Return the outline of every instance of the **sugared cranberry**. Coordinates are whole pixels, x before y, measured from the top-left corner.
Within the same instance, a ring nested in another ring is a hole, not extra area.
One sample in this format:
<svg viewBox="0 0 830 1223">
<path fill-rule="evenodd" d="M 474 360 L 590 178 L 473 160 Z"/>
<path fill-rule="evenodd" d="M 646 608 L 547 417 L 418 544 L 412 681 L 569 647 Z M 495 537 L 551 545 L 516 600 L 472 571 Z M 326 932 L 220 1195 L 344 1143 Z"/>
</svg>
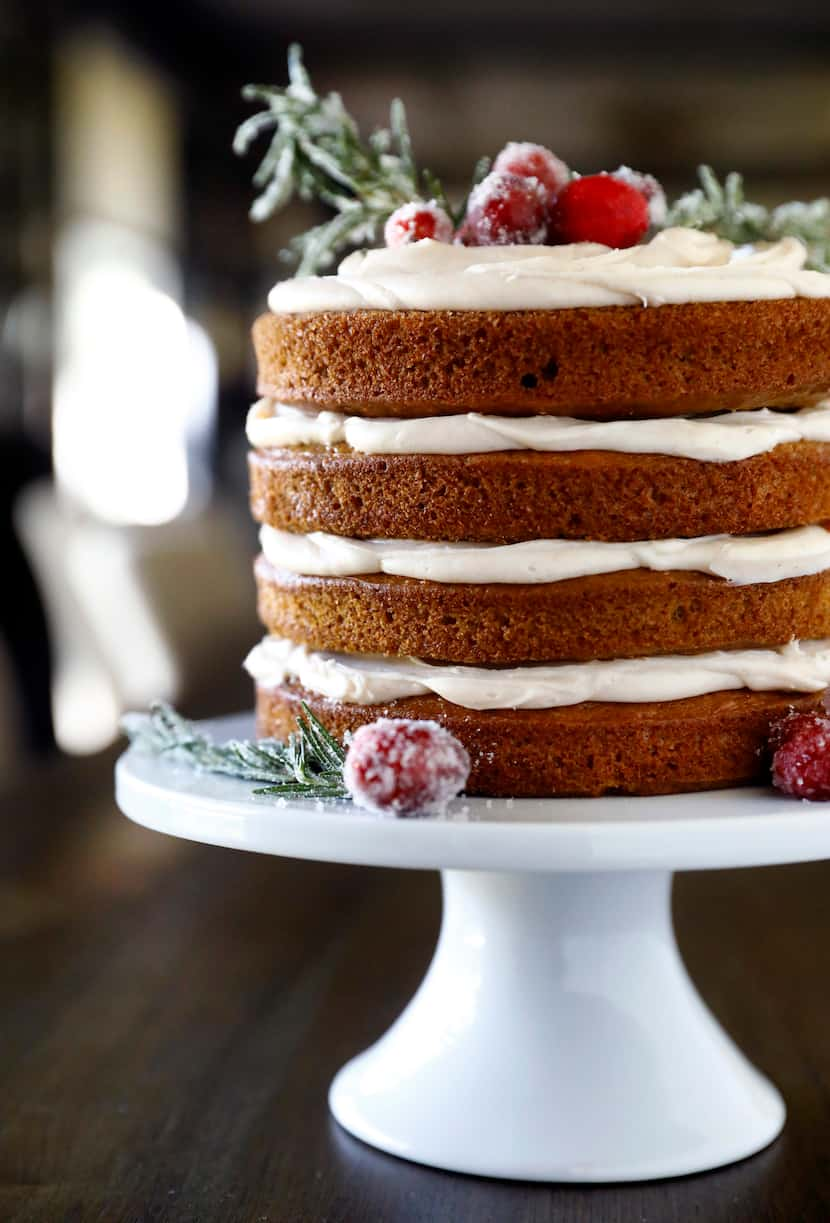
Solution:
<svg viewBox="0 0 830 1223">
<path fill-rule="evenodd" d="M 772 750 L 772 783 L 780 790 L 796 797 L 813 801 L 830 801 L 830 718 L 817 713 L 791 712 L 770 726 L 769 744 Z"/>
<path fill-rule="evenodd" d="M 358 729 L 351 740 L 344 767 L 345 784 L 356 804 L 375 812 L 400 816 L 441 813 L 451 799 L 461 792 L 469 776 L 470 762 L 467 752 L 452 734 L 435 722 L 400 719 L 381 719 Z"/>
<path fill-rule="evenodd" d="M 499 153 L 495 159 L 492 168 L 493 172 L 510 174 L 522 177 L 535 178 L 545 187 L 551 197 L 558 193 L 571 178 L 569 167 L 544 146 L 528 142 L 509 142 Z"/>
<path fill-rule="evenodd" d="M 799 733 L 806 728 L 816 728 L 817 724 L 828 720 L 819 712 L 802 712 L 791 708 L 788 712 L 771 723 L 768 732 L 768 744 L 770 751 L 774 753 L 792 734 Z"/>
<path fill-rule="evenodd" d="M 631 186 L 645 197 L 647 203 L 650 226 L 654 228 L 662 227 L 666 223 L 667 213 L 667 202 L 664 190 L 659 182 L 654 176 L 636 171 L 626 166 L 621 166 L 612 173 L 612 177 Z"/>
<path fill-rule="evenodd" d="M 604 173 L 571 180 L 559 194 L 554 203 L 551 215 L 551 236 L 554 241 L 562 243 L 594 242 L 617 248 L 629 247 L 636 244 L 649 229 L 648 204 L 643 194 L 628 184 L 609 174 Z"/>
<path fill-rule="evenodd" d="M 434 200 L 424 203 L 415 201 L 403 205 L 390 215 L 385 225 L 384 236 L 386 246 L 392 248 L 429 238 L 436 241 L 448 243 L 452 241 L 453 233 L 452 221 L 443 208 Z"/>
<path fill-rule="evenodd" d="M 549 194 L 539 179 L 523 177 L 513 174 L 491 172 L 470 192 L 465 218 L 456 239 L 467 246 L 479 246 L 517 244 L 542 244 L 546 239 L 549 209 Z"/>
</svg>

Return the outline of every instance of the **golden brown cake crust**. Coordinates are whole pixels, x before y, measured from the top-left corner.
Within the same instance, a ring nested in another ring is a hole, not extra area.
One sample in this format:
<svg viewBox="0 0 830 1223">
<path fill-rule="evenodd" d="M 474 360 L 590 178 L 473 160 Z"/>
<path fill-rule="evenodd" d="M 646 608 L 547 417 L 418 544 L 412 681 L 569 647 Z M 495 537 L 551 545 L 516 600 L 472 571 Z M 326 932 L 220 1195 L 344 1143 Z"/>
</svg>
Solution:
<svg viewBox="0 0 830 1223">
<path fill-rule="evenodd" d="M 345 733 L 380 717 L 435 719 L 444 725 L 467 747 L 473 764 L 467 793 L 494 796 L 597 796 L 607 793 L 643 795 L 706 790 L 769 780 L 765 750 L 770 722 L 792 708 L 808 711 L 820 707 L 820 694 L 726 692 L 658 704 L 586 703 L 554 710 L 471 712 L 437 697 L 412 697 L 385 705 L 363 706 L 334 702 L 290 685 L 257 690 L 257 734 L 284 739 L 293 728 L 302 700 L 340 740 Z"/>
<path fill-rule="evenodd" d="M 302 577 L 274 569 L 263 556 L 255 565 L 259 615 L 268 632 L 314 649 L 405 657 L 478 665 L 570 661 L 776 646 L 792 640 L 830 637 L 830 572 L 772 583 L 737 586 L 699 573 L 634 570 L 536 585 L 448 584 L 382 575 L 355 577 Z"/>
<path fill-rule="evenodd" d="M 695 303 L 644 308 L 639 306 L 517 311 L 358 311 L 262 315 L 253 326 L 260 393 L 290 403 L 345 410 L 367 416 L 443 415 L 468 409 L 488 413 L 571 415 L 597 419 L 679 415 L 730 409 L 801 405 L 813 402 L 830 388 L 830 299 L 796 298 L 770 301 Z"/>
<path fill-rule="evenodd" d="M 781 445 L 764 454 L 736 462 L 717 463 L 662 456 L 590 451 L 568 453 L 507 452 L 471 455 L 363 455 L 343 447 L 251 451 L 249 461 L 252 514 L 258 521 L 299 534 L 319 530 L 350 537 L 509 543 L 534 538 L 585 538 L 612 541 L 749 533 L 815 523 L 830 519 L 830 443 L 803 442 Z"/>
</svg>

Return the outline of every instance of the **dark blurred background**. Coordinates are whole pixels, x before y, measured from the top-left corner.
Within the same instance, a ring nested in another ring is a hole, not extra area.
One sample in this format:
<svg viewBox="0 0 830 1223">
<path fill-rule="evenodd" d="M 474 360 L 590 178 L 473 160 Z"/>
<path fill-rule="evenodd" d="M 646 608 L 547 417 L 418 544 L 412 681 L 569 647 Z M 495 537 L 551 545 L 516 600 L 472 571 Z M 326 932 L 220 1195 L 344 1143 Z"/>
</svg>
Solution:
<svg viewBox="0 0 830 1223">
<path fill-rule="evenodd" d="M 830 3 L 764 1 L 518 0 L 500 4 L 453 0 L 384 3 L 379 0 L 201 0 L 45 5 L 0 3 L 0 455 L 4 512 L 0 529 L 0 770 L 9 773 L 47 753 L 93 753 L 115 739 L 120 711 L 165 695 L 191 714 L 224 712 L 250 703 L 240 659 L 257 636 L 249 563 L 255 540 L 246 512 L 243 422 L 255 385 L 247 331 L 275 278 L 286 273 L 277 253 L 291 233 L 317 219 L 303 205 L 258 228 L 246 220 L 255 155 L 243 163 L 230 152 L 233 130 L 249 110 L 238 93 L 246 80 L 284 83 L 286 45 L 299 39 L 318 90 L 337 88 L 365 128 L 385 122 L 392 95 L 406 99 L 419 160 L 461 188 L 476 158 L 515 138 L 544 142 L 583 173 L 627 163 L 660 176 L 670 194 L 692 185 L 697 162 L 744 170 L 753 193 L 768 202 L 830 193 Z"/>
</svg>

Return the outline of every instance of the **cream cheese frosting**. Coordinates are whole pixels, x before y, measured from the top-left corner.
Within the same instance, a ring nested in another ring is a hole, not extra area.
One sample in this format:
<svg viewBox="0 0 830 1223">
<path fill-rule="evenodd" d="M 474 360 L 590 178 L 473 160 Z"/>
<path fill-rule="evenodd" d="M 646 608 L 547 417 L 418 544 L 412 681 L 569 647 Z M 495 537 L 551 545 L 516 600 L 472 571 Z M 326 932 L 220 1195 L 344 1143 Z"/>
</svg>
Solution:
<svg viewBox="0 0 830 1223">
<path fill-rule="evenodd" d="M 668 701 L 734 689 L 811 692 L 820 691 L 830 682 L 830 641 L 792 642 L 778 649 L 754 649 L 570 664 L 534 665 L 505 669 L 431 665 L 414 658 L 395 659 L 311 651 L 286 639 L 267 637 L 246 657 L 245 668 L 258 684 L 267 688 L 292 680 L 316 694 L 344 703 L 372 705 L 412 696 L 435 694 L 457 705 L 474 710 L 555 708 L 590 701 L 630 703 Z"/>
<path fill-rule="evenodd" d="M 830 442 L 830 402 L 789 412 L 766 409 L 730 412 L 707 417 L 602 422 L 563 417 L 505 417 L 470 413 L 451 416 L 410 419 L 371 419 L 286 405 L 270 399 L 261 399 L 250 408 L 246 425 L 248 439 L 253 448 L 263 449 L 310 445 L 332 446 L 344 443 L 356 452 L 370 454 L 467 454 L 523 450 L 558 452 L 589 450 L 673 456 L 711 462 L 739 461 L 771 450 L 781 444 L 802 441 Z"/>
<path fill-rule="evenodd" d="M 619 250 L 592 243 L 541 246 L 465 247 L 427 239 L 397 248 L 355 252 L 341 262 L 336 275 L 300 277 L 280 282 L 269 292 L 268 305 L 274 313 L 295 313 L 324 311 L 430 309 L 480 310 L 553 309 L 623 305 L 656 306 L 673 303 L 779 299 L 798 296 L 830 298 L 830 274 L 805 270 L 806 247 L 794 236 L 753 248 L 738 247 L 709 233 L 678 227 L 661 231 L 647 243 Z"/>
<path fill-rule="evenodd" d="M 264 557 L 276 568 L 307 576 L 337 576 L 385 574 L 442 583 L 501 584 L 539 584 L 640 568 L 655 571 L 693 571 L 723 578 L 735 585 L 775 582 L 830 570 L 830 533 L 818 525 L 747 536 L 714 535 L 705 537 L 613 542 L 570 540 L 536 540 L 506 545 L 425 542 L 409 540 L 357 540 L 320 532 L 293 534 L 264 525 L 259 532 Z"/>
</svg>

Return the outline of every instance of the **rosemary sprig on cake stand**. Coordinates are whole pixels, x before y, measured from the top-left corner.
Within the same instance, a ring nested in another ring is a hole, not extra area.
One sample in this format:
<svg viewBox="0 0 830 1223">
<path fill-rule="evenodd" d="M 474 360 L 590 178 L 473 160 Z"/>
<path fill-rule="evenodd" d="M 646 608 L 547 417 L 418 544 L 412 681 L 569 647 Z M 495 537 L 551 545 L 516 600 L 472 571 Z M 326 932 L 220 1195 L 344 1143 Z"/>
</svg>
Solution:
<svg viewBox="0 0 830 1223">
<path fill-rule="evenodd" d="M 160 756 L 203 772 L 230 776 L 260 784 L 253 792 L 259 795 L 332 799 L 348 796 L 342 773 L 347 752 L 304 704 L 297 720 L 298 730 L 284 742 L 272 739 L 252 740 L 230 740 L 219 745 L 164 702 L 156 702 L 147 714 L 128 714 L 122 721 L 123 732 L 139 750 Z"/>
<path fill-rule="evenodd" d="M 296 730 L 285 743 L 274 739 L 214 741 L 164 702 L 155 702 L 148 714 L 129 713 L 122 720 L 122 728 L 136 750 L 167 759 L 199 772 L 223 775 L 259 784 L 252 793 L 280 798 L 351 799 L 359 806 L 383 816 L 443 815 L 449 801 L 462 791 L 470 775 L 470 755 L 448 730 L 432 721 L 381 718 L 345 736 L 346 748 L 340 744 L 302 701 Z"/>
</svg>

